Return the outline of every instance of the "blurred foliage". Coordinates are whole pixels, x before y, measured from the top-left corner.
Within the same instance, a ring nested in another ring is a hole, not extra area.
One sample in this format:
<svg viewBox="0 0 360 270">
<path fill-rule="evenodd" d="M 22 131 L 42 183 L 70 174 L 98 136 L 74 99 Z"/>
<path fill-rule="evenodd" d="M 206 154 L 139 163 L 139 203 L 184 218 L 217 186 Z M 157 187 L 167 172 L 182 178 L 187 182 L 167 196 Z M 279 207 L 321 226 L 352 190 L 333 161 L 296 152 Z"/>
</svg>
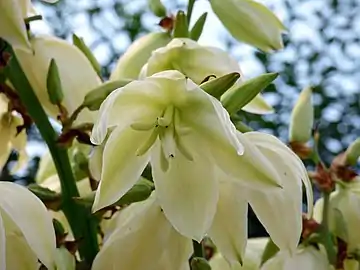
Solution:
<svg viewBox="0 0 360 270">
<path fill-rule="evenodd" d="M 224 35 L 224 42 L 238 59 L 240 63 L 251 61 L 262 72 L 281 72 L 275 84 L 266 89 L 265 96 L 277 112 L 271 115 L 259 116 L 241 112 L 239 115 L 253 128 L 274 134 L 286 142 L 291 109 L 301 89 L 310 85 L 315 89 L 314 97 L 316 122 L 321 135 L 320 152 L 324 160 L 328 162 L 338 153 L 346 148 L 360 133 L 360 16 L 360 0 L 336 0 L 269 0 L 263 1 L 281 16 L 290 32 L 284 36 L 285 50 L 273 54 L 267 55 L 237 43 L 228 35 Z M 120 0 L 60 0 L 57 4 L 52 5 L 35 1 L 36 7 L 41 9 L 43 16 L 50 27 L 49 32 L 69 40 L 73 32 L 82 37 L 95 54 L 103 68 L 101 73 L 107 78 L 117 60 L 131 42 L 141 35 L 157 27 L 158 19 L 149 13 L 145 0 L 134 0 L 130 1 Z M 15 176 L 15 180 L 27 179 L 29 183 L 33 181 L 39 158 L 35 156 L 22 176 Z M 250 236 L 259 235 L 260 224 L 253 221 L 249 231 Z M 185 1 L 163 1 L 174 10 L 176 6 L 184 6 Z M 30 140 L 40 140 L 36 129 L 30 129 L 29 134 Z M 2 173 L 1 179 L 10 181 L 9 166 Z M 17 158 L 15 154 L 9 158 L 10 161 Z M 246 70 L 246 63 L 241 68 Z M 253 77 L 259 74 L 249 74 Z M 254 217 L 252 212 L 249 217 Z"/>
</svg>

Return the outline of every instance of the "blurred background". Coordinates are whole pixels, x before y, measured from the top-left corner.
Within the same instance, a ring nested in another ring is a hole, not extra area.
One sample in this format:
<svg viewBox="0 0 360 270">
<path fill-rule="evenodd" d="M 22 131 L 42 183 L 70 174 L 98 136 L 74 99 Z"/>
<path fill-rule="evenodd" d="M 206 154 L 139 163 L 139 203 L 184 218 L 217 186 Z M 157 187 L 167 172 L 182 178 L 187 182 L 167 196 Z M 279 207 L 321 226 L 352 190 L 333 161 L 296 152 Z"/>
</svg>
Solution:
<svg viewBox="0 0 360 270">
<path fill-rule="evenodd" d="M 211 11 L 208 0 L 197 0 L 192 18 L 193 22 L 204 12 L 209 12 L 204 32 L 199 42 L 204 45 L 216 46 L 230 51 L 239 62 L 246 78 L 254 77 L 265 72 L 280 72 L 279 79 L 264 91 L 265 98 L 275 109 L 276 113 L 264 116 L 253 115 L 241 112 L 240 115 L 246 123 L 255 129 L 274 134 L 286 142 L 291 109 L 300 91 L 307 86 L 313 86 L 316 120 L 321 136 L 320 152 L 325 162 L 330 162 L 334 156 L 347 147 L 360 133 L 360 15 L 360 0 L 267 0 L 260 1 L 272 9 L 284 23 L 290 32 L 284 36 L 285 50 L 271 54 L 265 54 L 246 45 L 237 43 L 226 31 Z M 159 19 L 150 13 L 147 7 L 147 0 L 62 0 L 53 5 L 34 0 L 36 8 L 43 16 L 45 22 L 34 22 L 31 29 L 36 33 L 48 33 L 70 40 L 73 32 L 84 39 L 85 43 L 91 48 L 103 68 L 103 77 L 108 77 L 117 60 L 134 40 L 150 31 L 162 31 L 158 25 Z M 39 161 L 45 148 L 35 127 L 29 130 L 29 145 L 27 149 L 31 156 L 31 161 L 26 169 L 14 176 L 9 174 L 12 162 L 17 159 L 16 153 L 12 154 L 0 177 L 2 180 L 29 183 L 34 181 Z M 185 9 L 187 0 L 169 0 L 163 2 L 172 14 L 179 9 Z M 262 235 L 264 232 L 256 221 L 251 218 L 250 236 Z"/>
</svg>

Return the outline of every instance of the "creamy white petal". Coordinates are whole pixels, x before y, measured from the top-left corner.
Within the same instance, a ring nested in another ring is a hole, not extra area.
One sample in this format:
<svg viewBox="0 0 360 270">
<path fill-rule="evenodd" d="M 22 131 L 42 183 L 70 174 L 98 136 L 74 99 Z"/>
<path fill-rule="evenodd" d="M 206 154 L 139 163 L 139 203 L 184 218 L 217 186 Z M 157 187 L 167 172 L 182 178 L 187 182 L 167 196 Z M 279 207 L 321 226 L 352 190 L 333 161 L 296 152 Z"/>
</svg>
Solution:
<svg viewBox="0 0 360 270">
<path fill-rule="evenodd" d="M 186 38 L 175 38 L 166 46 L 155 50 L 149 60 L 147 66 L 147 77 L 155 73 L 166 70 L 178 70 L 197 84 L 200 84 L 203 80 L 209 76 L 221 76 L 231 72 L 237 72 L 241 73 L 239 65 L 235 59 L 231 58 L 228 53 L 216 47 L 202 46 L 190 39 Z"/>
<path fill-rule="evenodd" d="M 169 244 L 168 240 L 170 235 L 174 229 L 165 217 L 161 209 L 155 201 L 155 196 L 153 196 L 143 202 L 134 204 L 122 211 L 133 211 L 132 217 L 127 219 L 127 222 L 120 224 L 116 231 L 112 233 L 96 257 L 92 267 L 93 270 L 113 269 L 113 270 L 121 268 L 123 270 L 157 270 L 158 263 Z"/>
<path fill-rule="evenodd" d="M 11 45 L 15 48 L 23 50 L 29 52 L 31 51 L 31 47 L 27 37 L 27 33 L 22 12 L 23 4 L 24 6 L 25 1 L 19 0 L 0 0 L 0 8 L 1 12 L 0 21 L 1 28 L 0 29 L 0 37 L 7 41 Z"/>
<path fill-rule="evenodd" d="M 296 249 L 300 236 L 302 228 L 302 184 L 299 176 L 289 162 L 293 157 L 288 154 L 280 153 L 269 146 L 265 147 L 257 144 L 256 139 L 252 138 L 252 134 L 245 134 L 272 163 L 279 173 L 283 189 L 263 191 L 249 190 L 246 192 L 249 202 L 257 216 L 268 232 L 273 241 L 281 249 L 286 249 L 292 252 Z M 268 136 L 264 134 L 263 136 Z"/>
<path fill-rule="evenodd" d="M 0 211 L 0 269 L 6 269 L 6 240 L 5 229 L 3 219 Z"/>
<path fill-rule="evenodd" d="M 109 127 L 116 126 L 121 126 L 123 127 L 128 126 L 133 123 L 139 121 L 143 123 L 149 121 L 155 122 L 156 117 L 160 116 L 166 103 L 164 99 L 164 89 L 155 82 L 145 81 L 133 81 L 127 85 L 112 92 L 105 100 L 100 107 L 97 120 L 95 123 L 91 136 L 91 141 L 95 144 L 101 144 L 105 138 Z"/>
<path fill-rule="evenodd" d="M 218 185 L 216 177 L 216 172 L 207 157 L 202 154 L 201 141 L 198 137 L 188 135 L 183 138 L 184 143 L 191 152 L 193 160 L 189 160 L 177 149 L 173 158 L 169 158 L 169 167 L 165 172 L 161 167 L 161 148 L 159 142 L 155 145 L 151 155 L 151 161 L 155 186 L 160 204 L 166 216 L 175 228 L 178 231 L 185 236 L 200 241 L 208 230 L 215 214 L 218 197 Z"/>
<path fill-rule="evenodd" d="M 248 136 L 252 140 L 256 141 L 256 145 L 271 149 L 277 153 L 282 156 L 289 156 L 287 161 L 294 170 L 294 171 L 301 179 L 305 187 L 307 198 L 307 207 L 308 217 L 311 218 L 313 209 L 313 193 L 312 184 L 310 180 L 306 169 L 303 163 L 299 157 L 289 148 L 277 138 L 275 136 L 258 132 L 249 132 L 244 136 Z"/>
<path fill-rule="evenodd" d="M 55 243 L 55 235 L 51 218 L 46 208 L 38 198 L 25 188 L 16 184 L 5 182 L 0 182 L 0 207 L 12 220 L 20 229 L 29 245 L 42 263 L 50 269 L 53 269 L 54 265 Z"/>
<path fill-rule="evenodd" d="M 91 152 L 89 159 L 89 169 L 92 176 L 93 177 L 97 180 L 100 180 L 101 178 L 102 164 L 102 160 L 105 143 L 102 144 L 94 147 Z"/>
<path fill-rule="evenodd" d="M 221 181 L 219 186 L 220 188 L 220 192 L 219 199 L 215 216 L 209 232 L 209 235 L 212 239 L 219 250 L 231 265 L 238 265 L 242 264 L 244 260 L 245 250 L 247 239 L 247 218 L 248 204 L 241 188 L 227 181 L 225 176 L 225 181 Z"/>
<path fill-rule="evenodd" d="M 151 135 L 147 132 L 141 131 L 136 131 L 130 128 L 125 128 L 117 127 L 111 134 L 105 146 L 103 156 L 103 165 L 100 182 L 99 186 L 96 193 L 95 201 L 93 207 L 93 211 L 96 211 L 113 203 L 114 203 L 124 195 L 138 180 L 142 172 L 149 160 L 149 156 L 146 152 L 143 156 L 137 156 L 136 151 L 147 138 Z"/>
<path fill-rule="evenodd" d="M 6 240 L 6 269 L 11 270 L 21 269 L 22 270 L 39 270 L 38 258 L 30 247 L 19 228 L 11 219 L 5 212 L 0 210 L 2 216 L 4 221 L 5 226 Z"/>
<path fill-rule="evenodd" d="M 274 111 L 273 107 L 268 104 L 260 93 L 257 96 L 242 108 L 242 110 L 250 113 L 257 114 L 269 114 L 274 112 Z"/>
<path fill-rule="evenodd" d="M 84 54 L 75 46 L 61 39 L 50 36 L 36 36 L 31 39 L 31 44 L 33 49 L 33 53 L 27 53 L 20 50 L 15 51 L 19 61 L 29 81 L 41 103 L 45 106 L 46 110 L 55 118 L 58 114 L 58 108 L 51 104 L 47 92 L 47 85 L 46 83 L 48 70 L 51 59 L 55 60 L 58 67 L 64 97 L 63 104 L 67 109 L 70 114 L 82 103 L 85 96 L 88 92 L 98 87 L 101 83 L 100 79 Z M 78 117 L 78 122 L 92 122 L 94 118 L 95 114 L 87 110 L 83 110 Z"/>
</svg>

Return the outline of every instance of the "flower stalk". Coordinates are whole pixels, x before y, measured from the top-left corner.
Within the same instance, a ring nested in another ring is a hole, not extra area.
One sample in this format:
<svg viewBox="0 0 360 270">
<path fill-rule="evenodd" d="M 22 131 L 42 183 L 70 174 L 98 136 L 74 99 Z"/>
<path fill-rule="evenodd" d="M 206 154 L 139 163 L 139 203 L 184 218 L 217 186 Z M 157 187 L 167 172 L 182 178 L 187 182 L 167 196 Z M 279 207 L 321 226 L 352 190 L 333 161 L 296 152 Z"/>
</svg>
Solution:
<svg viewBox="0 0 360 270">
<path fill-rule="evenodd" d="M 98 252 L 98 247 L 96 229 L 96 223 L 94 219 L 86 208 L 77 204 L 72 198 L 79 197 L 79 193 L 76 184 L 67 153 L 67 150 L 56 143 L 58 136 L 51 125 L 47 116 L 44 110 L 36 96 L 17 59 L 11 48 L 10 48 L 12 56 L 8 68 L 7 75 L 12 84 L 16 89 L 28 112 L 34 121 L 49 149 L 55 164 L 61 184 L 62 196 L 62 210 L 67 218 L 73 232 L 75 239 L 79 240 L 79 250 L 81 258 L 85 260 L 90 265 Z"/>
</svg>

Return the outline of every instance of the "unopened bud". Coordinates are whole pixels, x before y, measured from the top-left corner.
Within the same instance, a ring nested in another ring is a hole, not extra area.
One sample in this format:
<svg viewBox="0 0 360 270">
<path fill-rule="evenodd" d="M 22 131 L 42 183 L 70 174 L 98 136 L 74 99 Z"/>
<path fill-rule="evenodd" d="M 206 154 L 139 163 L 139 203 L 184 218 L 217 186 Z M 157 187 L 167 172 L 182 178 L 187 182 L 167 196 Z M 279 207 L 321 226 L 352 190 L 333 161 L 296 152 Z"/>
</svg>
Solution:
<svg viewBox="0 0 360 270">
<path fill-rule="evenodd" d="M 297 142 L 306 143 L 311 137 L 313 125 L 314 117 L 314 111 L 312 99 L 312 88 L 305 88 L 301 93 L 292 111 L 291 116 L 290 126 L 289 133 L 289 138 L 290 142 Z"/>
<path fill-rule="evenodd" d="M 194 25 L 190 32 L 190 38 L 193 40 L 197 41 L 200 37 L 202 33 L 204 26 L 205 23 L 207 18 L 207 11 L 200 16 Z"/>
<path fill-rule="evenodd" d="M 185 13 L 182 11 L 178 11 L 177 15 L 176 16 L 174 28 L 174 32 L 173 34 L 175 38 L 186 38 L 189 36 L 188 27 L 187 17 Z"/>
<path fill-rule="evenodd" d="M 150 9 L 156 16 L 161 17 L 165 17 L 166 15 L 166 9 L 164 5 L 162 4 L 161 0 L 148 0 L 148 4 Z"/>
<path fill-rule="evenodd" d="M 221 98 L 221 102 L 226 110 L 228 111 L 230 115 L 237 112 L 252 100 L 265 88 L 277 78 L 278 73 L 266 73 L 268 74 L 263 74 L 259 76 L 249 80 L 247 80 L 240 84 L 237 84 L 223 94 Z"/>
<path fill-rule="evenodd" d="M 360 137 L 350 144 L 345 153 L 346 161 L 346 163 L 353 166 L 354 165 L 356 165 L 360 155 Z"/>
<path fill-rule="evenodd" d="M 57 105 L 61 104 L 62 101 L 64 97 L 62 90 L 62 86 L 59 73 L 59 70 L 55 60 L 51 59 L 48 71 L 47 78 L 47 89 L 50 101 L 52 104 Z"/>
<path fill-rule="evenodd" d="M 233 72 L 220 77 L 214 79 L 210 79 L 210 80 L 200 85 L 200 89 L 201 88 L 206 92 L 214 97 L 218 99 L 230 88 L 231 88 L 240 77 L 240 73 L 236 72 Z"/>
</svg>

